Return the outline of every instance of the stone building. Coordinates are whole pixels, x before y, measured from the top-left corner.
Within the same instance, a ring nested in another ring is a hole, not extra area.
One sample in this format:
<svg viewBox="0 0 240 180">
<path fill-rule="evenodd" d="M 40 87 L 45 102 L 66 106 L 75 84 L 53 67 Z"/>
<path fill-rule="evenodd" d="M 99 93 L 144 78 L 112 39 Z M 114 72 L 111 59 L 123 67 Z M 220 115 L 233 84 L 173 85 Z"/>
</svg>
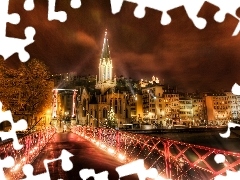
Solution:
<svg viewBox="0 0 240 180">
<path fill-rule="evenodd" d="M 55 87 L 62 88 L 62 91 L 59 91 L 57 103 L 58 110 L 53 108 L 53 118 L 55 114 L 69 115 L 78 124 L 87 125 L 96 127 L 101 126 L 106 126 L 108 114 L 112 108 L 115 115 L 115 119 L 118 127 L 123 127 L 128 124 L 149 124 L 168 127 L 172 127 L 176 125 L 198 126 L 203 125 L 221 125 L 225 124 L 230 120 L 239 120 L 240 116 L 240 96 L 236 96 L 229 92 L 221 93 L 201 93 L 179 93 L 176 88 L 171 88 L 163 83 L 165 81 L 153 76 L 151 80 L 145 80 L 135 81 L 130 78 L 118 77 L 113 73 L 114 65 L 114 61 L 111 57 L 107 33 L 105 32 L 103 43 L 102 51 L 100 55 L 98 66 L 98 75 L 94 76 L 80 76 L 73 72 L 56 75 L 52 76 L 57 79 Z M 66 93 L 66 89 L 74 90 Z"/>
</svg>

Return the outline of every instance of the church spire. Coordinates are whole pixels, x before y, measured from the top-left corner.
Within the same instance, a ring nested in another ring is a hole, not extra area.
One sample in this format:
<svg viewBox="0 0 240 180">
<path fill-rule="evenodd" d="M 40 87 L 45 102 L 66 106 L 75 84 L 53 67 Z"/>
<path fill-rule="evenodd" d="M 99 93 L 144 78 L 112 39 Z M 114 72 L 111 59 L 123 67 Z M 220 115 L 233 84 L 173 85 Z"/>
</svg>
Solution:
<svg viewBox="0 0 240 180">
<path fill-rule="evenodd" d="M 107 30 L 106 28 L 105 35 L 103 45 L 101 57 L 101 59 L 105 58 L 106 60 L 109 59 L 110 59 L 110 53 L 108 41 L 107 36 Z"/>
<path fill-rule="evenodd" d="M 100 89 L 102 94 L 107 91 L 107 90 L 116 86 L 115 77 L 113 80 L 113 73 L 112 71 L 113 67 L 112 60 L 110 56 L 110 52 L 109 47 L 107 35 L 107 31 L 106 29 L 104 39 L 102 51 L 99 64 L 99 76 L 98 81 L 96 84 L 96 89 Z"/>
</svg>

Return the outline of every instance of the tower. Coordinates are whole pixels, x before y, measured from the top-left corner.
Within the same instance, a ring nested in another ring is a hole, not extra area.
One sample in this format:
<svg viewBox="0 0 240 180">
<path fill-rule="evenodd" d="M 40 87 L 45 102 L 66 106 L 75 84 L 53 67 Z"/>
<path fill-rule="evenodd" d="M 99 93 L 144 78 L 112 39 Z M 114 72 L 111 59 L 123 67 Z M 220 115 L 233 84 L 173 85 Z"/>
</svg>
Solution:
<svg viewBox="0 0 240 180">
<path fill-rule="evenodd" d="M 99 73 L 98 82 L 96 79 L 96 89 L 100 89 L 102 94 L 104 94 L 107 90 L 116 86 L 116 81 L 115 77 L 113 80 L 113 75 L 112 71 L 113 67 L 112 62 L 112 58 L 111 60 L 109 45 L 107 37 L 107 29 L 105 32 L 104 42 L 103 40 L 103 46 L 100 58 L 99 67 Z"/>
</svg>

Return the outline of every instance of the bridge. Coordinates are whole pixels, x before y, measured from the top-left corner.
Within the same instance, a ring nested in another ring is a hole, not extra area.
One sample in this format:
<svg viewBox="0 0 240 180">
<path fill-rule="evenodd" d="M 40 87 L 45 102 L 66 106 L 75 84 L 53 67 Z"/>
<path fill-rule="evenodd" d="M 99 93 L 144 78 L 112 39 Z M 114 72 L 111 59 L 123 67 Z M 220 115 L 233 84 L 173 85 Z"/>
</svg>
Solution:
<svg viewBox="0 0 240 180">
<path fill-rule="evenodd" d="M 1 160 L 9 156 L 14 157 L 15 165 L 10 168 L 4 168 L 4 172 L 6 180 L 27 179 L 22 170 L 25 164 L 31 164 L 34 169 L 32 178 L 41 175 L 44 177 L 50 177 L 50 179 L 62 179 L 66 180 L 71 179 L 80 179 L 80 171 L 84 169 L 94 169 L 96 173 L 108 171 L 110 180 L 119 179 L 119 175 L 116 171 L 116 168 L 123 165 L 144 158 L 145 168 L 156 168 L 159 176 L 165 179 L 172 179 L 177 180 L 186 179 L 193 180 L 212 179 L 219 175 L 226 175 L 225 171 L 237 172 L 240 168 L 240 153 L 233 152 L 217 149 L 176 141 L 169 139 L 127 132 L 112 129 L 87 127 L 78 125 L 71 127 L 68 132 L 57 132 L 53 126 L 40 131 L 19 138 L 19 142 L 25 146 L 21 149 L 16 151 L 13 147 L 12 142 L 7 142 L 0 145 Z M 46 168 L 43 163 L 45 159 L 51 159 L 58 158 L 63 148 L 73 155 L 70 159 L 73 164 L 73 168 L 65 172 L 61 166 L 61 160 L 49 163 Z M 225 162 L 218 164 L 214 159 L 217 154 L 225 155 Z M 123 179 L 138 179 L 138 176 L 135 174 L 124 177 Z"/>
</svg>

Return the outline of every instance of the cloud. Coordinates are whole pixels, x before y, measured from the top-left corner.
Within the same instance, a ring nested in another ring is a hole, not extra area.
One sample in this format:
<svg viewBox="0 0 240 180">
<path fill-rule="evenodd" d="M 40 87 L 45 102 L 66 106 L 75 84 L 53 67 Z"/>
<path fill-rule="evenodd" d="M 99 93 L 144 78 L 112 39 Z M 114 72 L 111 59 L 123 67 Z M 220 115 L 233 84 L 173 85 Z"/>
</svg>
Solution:
<svg viewBox="0 0 240 180">
<path fill-rule="evenodd" d="M 93 38 L 94 37 L 82 31 L 78 31 L 75 33 L 75 37 L 74 37 L 76 42 L 82 46 L 91 48 L 95 49 L 99 48 L 97 43 L 95 39 Z"/>
<path fill-rule="evenodd" d="M 152 66 L 153 63 L 154 65 L 155 57 L 153 54 L 146 53 L 140 54 L 141 53 L 127 52 L 117 52 L 112 55 L 113 62 L 118 62 L 119 65 L 121 61 L 121 65 L 124 66 L 130 66 L 131 69 L 136 71 L 140 71 L 144 67 L 148 68 L 148 67 Z"/>
</svg>

